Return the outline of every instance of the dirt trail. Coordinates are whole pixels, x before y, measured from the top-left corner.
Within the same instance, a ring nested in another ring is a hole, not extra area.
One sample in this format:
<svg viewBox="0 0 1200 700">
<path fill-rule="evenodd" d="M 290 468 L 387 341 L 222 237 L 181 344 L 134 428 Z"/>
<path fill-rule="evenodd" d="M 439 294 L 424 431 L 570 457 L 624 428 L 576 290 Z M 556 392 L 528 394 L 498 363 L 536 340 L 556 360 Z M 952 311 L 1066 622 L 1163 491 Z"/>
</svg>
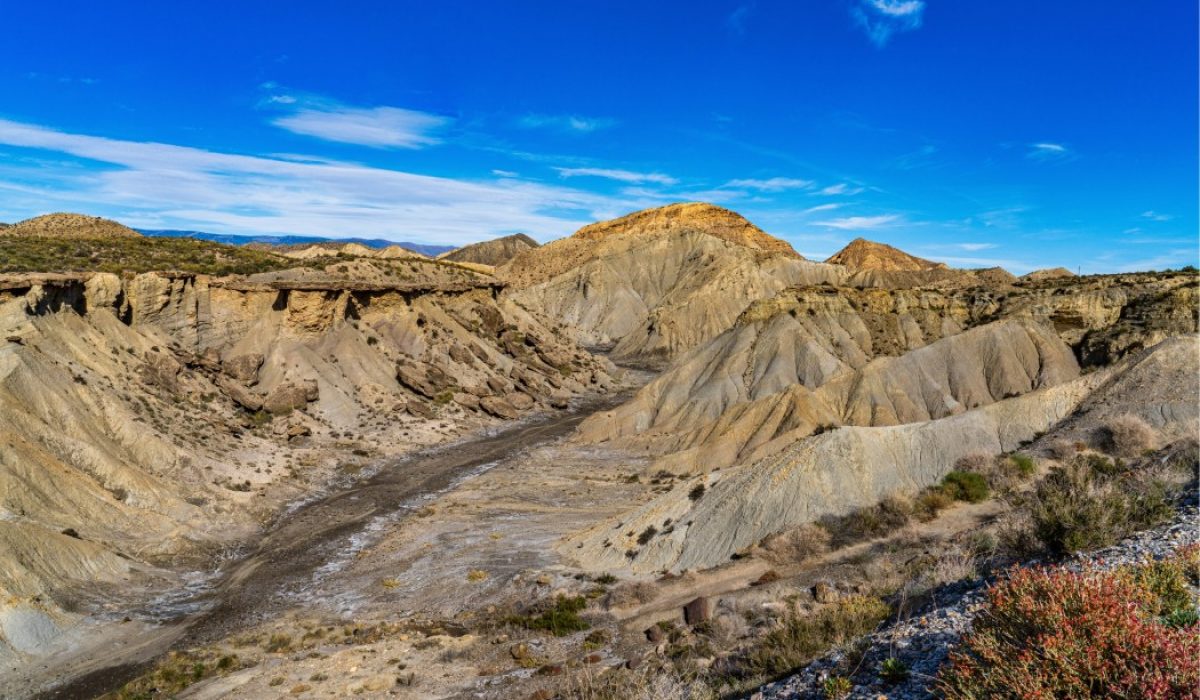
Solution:
<svg viewBox="0 0 1200 700">
<path fill-rule="evenodd" d="M 371 477 L 347 489 L 308 504 L 285 516 L 258 544 L 254 552 L 226 567 L 217 586 L 199 597 L 205 605 L 202 612 L 167 623 L 152 637 L 111 665 L 97 664 L 76 668 L 73 681 L 35 696 L 40 700 L 72 700 L 94 698 L 134 678 L 167 651 L 213 642 L 296 605 L 288 594 L 306 586 L 351 545 L 353 536 L 364 531 L 376 518 L 412 510 L 424 502 L 422 497 L 444 493 L 460 480 L 535 446 L 569 435 L 581 421 L 594 412 L 609 409 L 629 396 L 623 392 L 591 400 L 572 411 L 519 424 L 495 433 L 424 451 L 398 460 Z"/>
</svg>

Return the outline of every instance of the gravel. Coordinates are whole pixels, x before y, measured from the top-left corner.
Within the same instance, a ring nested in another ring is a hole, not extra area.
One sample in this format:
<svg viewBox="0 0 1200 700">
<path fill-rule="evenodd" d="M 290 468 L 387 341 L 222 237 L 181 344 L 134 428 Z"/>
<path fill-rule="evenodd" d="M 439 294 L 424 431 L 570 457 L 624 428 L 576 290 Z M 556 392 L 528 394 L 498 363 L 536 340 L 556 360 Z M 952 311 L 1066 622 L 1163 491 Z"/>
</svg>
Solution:
<svg viewBox="0 0 1200 700">
<path fill-rule="evenodd" d="M 980 581 L 949 590 L 940 598 L 951 602 L 923 615 L 895 623 L 865 638 L 866 651 L 850 678 L 854 686 L 847 698 L 877 700 L 914 700 L 934 697 L 931 687 L 938 670 L 951 650 L 971 627 L 971 621 L 982 607 L 986 585 Z M 1078 570 L 1087 565 L 1108 569 L 1165 557 L 1180 547 L 1200 541 L 1200 510 L 1194 504 L 1182 507 L 1171 523 L 1135 535 L 1112 547 L 1076 556 L 1064 563 L 1067 568 Z M 823 683 L 831 676 L 845 674 L 846 652 L 839 649 L 811 663 L 796 675 L 762 687 L 750 696 L 750 700 L 821 700 L 825 698 Z M 890 657 L 898 658 L 909 668 L 909 677 L 901 683 L 888 684 L 879 678 L 880 665 Z"/>
</svg>

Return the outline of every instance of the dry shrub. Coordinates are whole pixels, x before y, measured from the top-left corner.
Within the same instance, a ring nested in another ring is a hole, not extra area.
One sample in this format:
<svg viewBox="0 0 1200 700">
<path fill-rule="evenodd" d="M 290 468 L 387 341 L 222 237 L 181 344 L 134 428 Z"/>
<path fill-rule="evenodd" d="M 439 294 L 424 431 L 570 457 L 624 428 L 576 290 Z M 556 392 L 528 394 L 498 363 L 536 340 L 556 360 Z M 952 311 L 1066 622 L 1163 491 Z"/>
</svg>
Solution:
<svg viewBox="0 0 1200 700">
<path fill-rule="evenodd" d="M 1157 433 L 1141 418 L 1132 414 L 1123 414 L 1108 421 L 1104 428 L 1105 444 L 1107 449 L 1114 455 L 1127 458 L 1136 457 L 1155 447 L 1157 440 Z"/>
<path fill-rule="evenodd" d="M 921 522 L 929 522 L 936 518 L 942 510 L 952 505 L 955 501 L 954 497 L 940 488 L 932 488 L 924 491 L 918 496 L 914 504 L 914 514 Z"/>
<path fill-rule="evenodd" d="M 1051 441 L 1047 447 L 1048 452 L 1052 458 L 1060 461 L 1064 461 L 1073 457 L 1078 451 L 1076 443 L 1062 438 Z"/>
<path fill-rule="evenodd" d="M 908 599 L 920 599 L 928 593 L 942 586 L 964 580 L 972 580 L 978 577 L 978 557 L 974 551 L 957 545 L 951 545 L 939 554 L 919 557 L 911 562 L 907 567 L 912 576 L 902 587 L 903 596 Z"/>
<path fill-rule="evenodd" d="M 960 457 L 955 463 L 955 470 L 967 472 L 972 472 L 984 475 L 985 477 L 990 475 L 994 469 L 995 459 L 993 455 L 981 452 L 975 452 Z"/>
<path fill-rule="evenodd" d="M 604 602 L 607 608 L 622 608 L 649 603 L 656 599 L 659 593 L 657 585 L 650 581 L 630 581 L 614 587 L 607 595 Z"/>
<path fill-rule="evenodd" d="M 1069 462 L 1052 468 L 1032 493 L 1022 496 L 1004 534 L 1007 546 L 1023 556 L 1047 552 L 1057 556 L 1109 546 L 1134 532 L 1152 527 L 1168 519 L 1173 513 L 1167 481 L 1155 470 L 1131 470 L 1094 453 L 1079 455 Z"/>
<path fill-rule="evenodd" d="M 780 565 L 793 564 L 829 552 L 832 538 L 830 532 L 822 526 L 813 523 L 809 523 L 765 538 L 760 547 L 765 559 Z"/>
<path fill-rule="evenodd" d="M 606 671 L 588 666 L 567 679 L 554 697 L 559 697 L 569 700 L 716 700 L 717 695 L 708 685 L 696 678 L 694 673 L 684 673 L 674 668 L 665 668 L 646 664 L 642 668 L 632 671 L 621 669 Z"/>
<path fill-rule="evenodd" d="M 780 626 L 761 638 L 757 647 L 747 651 L 741 661 L 740 676 L 775 678 L 793 671 L 835 646 L 843 644 L 875 630 L 891 613 L 889 606 L 878 598 L 856 595 L 845 598 L 810 615 L 789 614 Z"/>
<path fill-rule="evenodd" d="M 973 700 L 985 698 L 1143 698 L 1151 699 L 1196 698 L 1200 680 L 1200 631 L 1194 622 L 1187 627 L 1171 627 L 1158 617 L 1161 598 L 1126 572 L 1072 571 L 1044 569 L 1014 569 L 1008 578 L 989 590 L 986 611 L 975 619 L 974 626 L 939 677 L 938 689 L 947 700 Z"/>
</svg>

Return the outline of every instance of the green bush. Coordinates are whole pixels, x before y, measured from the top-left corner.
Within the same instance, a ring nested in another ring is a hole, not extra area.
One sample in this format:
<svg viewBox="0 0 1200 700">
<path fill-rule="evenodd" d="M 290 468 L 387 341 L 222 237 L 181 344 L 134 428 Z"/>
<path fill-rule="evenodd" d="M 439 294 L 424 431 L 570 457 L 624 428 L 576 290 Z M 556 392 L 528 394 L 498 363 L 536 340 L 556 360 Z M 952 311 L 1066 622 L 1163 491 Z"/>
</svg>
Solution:
<svg viewBox="0 0 1200 700">
<path fill-rule="evenodd" d="M 987 498 L 990 492 L 986 478 L 977 473 L 960 471 L 952 471 L 943 478 L 942 487 L 946 493 L 956 500 L 960 500 L 975 503 L 981 502 Z"/>
<path fill-rule="evenodd" d="M 1032 476 L 1036 471 L 1036 464 L 1033 458 L 1027 455 L 1021 454 L 1012 454 L 1008 458 L 1021 476 L 1026 477 Z"/>
<path fill-rule="evenodd" d="M 590 624 L 578 614 L 588 606 L 585 596 L 558 596 L 551 605 L 529 615 L 510 616 L 508 623 L 527 629 L 547 631 L 556 636 L 565 636 L 574 632 L 590 629 Z"/>
</svg>

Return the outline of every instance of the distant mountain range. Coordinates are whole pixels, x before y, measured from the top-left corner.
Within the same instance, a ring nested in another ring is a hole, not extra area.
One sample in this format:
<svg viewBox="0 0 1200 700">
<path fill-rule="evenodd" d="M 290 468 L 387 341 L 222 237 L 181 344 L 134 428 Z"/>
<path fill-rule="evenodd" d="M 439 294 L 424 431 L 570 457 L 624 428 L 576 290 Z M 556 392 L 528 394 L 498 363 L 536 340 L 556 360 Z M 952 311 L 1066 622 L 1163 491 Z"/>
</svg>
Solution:
<svg viewBox="0 0 1200 700">
<path fill-rule="evenodd" d="M 333 238 L 293 235 L 283 235 L 279 236 L 263 235 L 222 234 L 198 231 L 137 229 L 142 235 L 158 237 L 187 237 L 233 245 L 243 245 L 251 243 L 260 243 L 274 245 L 288 245 L 318 243 L 333 241 L 341 243 L 356 243 L 373 248 L 383 248 L 393 245 L 398 245 L 406 249 L 431 257 L 450 251 L 455 250 L 455 246 L 434 245 L 376 239 L 354 238 Z"/>
</svg>

